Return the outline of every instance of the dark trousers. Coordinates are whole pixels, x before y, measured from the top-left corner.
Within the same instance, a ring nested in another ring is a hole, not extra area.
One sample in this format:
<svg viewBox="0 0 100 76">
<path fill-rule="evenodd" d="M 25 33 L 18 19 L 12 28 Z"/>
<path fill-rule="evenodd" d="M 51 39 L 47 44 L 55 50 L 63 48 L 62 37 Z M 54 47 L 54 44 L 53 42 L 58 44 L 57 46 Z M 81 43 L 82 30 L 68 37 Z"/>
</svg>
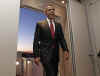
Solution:
<svg viewBox="0 0 100 76">
<path fill-rule="evenodd" d="M 58 70 L 58 63 L 52 62 L 50 62 L 46 64 L 43 64 L 45 75 L 43 76 L 57 76 Z"/>
<path fill-rule="evenodd" d="M 40 58 L 41 60 L 41 62 L 43 66 L 45 74 L 44 76 L 57 76 L 58 70 L 58 61 L 59 63 L 58 54 L 56 48 L 50 48 L 50 50 L 48 50 L 48 53 L 50 54 L 46 55 L 45 53 L 42 54 Z"/>
</svg>

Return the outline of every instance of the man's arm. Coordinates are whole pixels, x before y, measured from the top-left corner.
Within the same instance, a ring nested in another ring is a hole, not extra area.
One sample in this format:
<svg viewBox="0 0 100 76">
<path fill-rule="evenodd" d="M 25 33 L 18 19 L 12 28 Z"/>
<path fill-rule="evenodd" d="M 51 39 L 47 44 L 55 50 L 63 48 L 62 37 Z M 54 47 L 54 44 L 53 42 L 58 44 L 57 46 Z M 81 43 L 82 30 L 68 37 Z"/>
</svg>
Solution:
<svg viewBox="0 0 100 76">
<path fill-rule="evenodd" d="M 59 41 L 61 45 L 62 49 L 63 48 L 65 59 L 67 59 L 68 61 L 69 57 L 69 52 L 66 41 L 64 37 L 64 34 L 62 30 L 61 24 L 59 24 L 59 32 L 58 30 L 59 36 Z"/>
<path fill-rule="evenodd" d="M 65 38 L 64 39 L 64 34 L 62 30 L 61 24 L 59 24 L 58 34 L 59 36 L 59 40 L 60 44 L 64 51 L 65 51 L 69 52 Z"/>
<path fill-rule="evenodd" d="M 39 49 L 39 34 L 40 30 L 38 22 L 36 25 L 36 27 L 35 31 L 36 29 L 34 37 L 33 50 L 34 60 L 36 64 L 38 64 L 40 60 Z"/>
</svg>

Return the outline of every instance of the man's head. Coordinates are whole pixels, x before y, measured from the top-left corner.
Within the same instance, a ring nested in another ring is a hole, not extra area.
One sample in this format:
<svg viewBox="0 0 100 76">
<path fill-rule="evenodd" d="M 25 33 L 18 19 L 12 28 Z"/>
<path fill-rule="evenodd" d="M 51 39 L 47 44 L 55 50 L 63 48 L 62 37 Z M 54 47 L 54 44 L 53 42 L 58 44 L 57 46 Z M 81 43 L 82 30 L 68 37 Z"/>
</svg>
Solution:
<svg viewBox="0 0 100 76">
<path fill-rule="evenodd" d="M 45 10 L 45 12 L 46 16 L 50 19 L 55 19 L 55 9 L 53 5 L 48 5 Z"/>
</svg>

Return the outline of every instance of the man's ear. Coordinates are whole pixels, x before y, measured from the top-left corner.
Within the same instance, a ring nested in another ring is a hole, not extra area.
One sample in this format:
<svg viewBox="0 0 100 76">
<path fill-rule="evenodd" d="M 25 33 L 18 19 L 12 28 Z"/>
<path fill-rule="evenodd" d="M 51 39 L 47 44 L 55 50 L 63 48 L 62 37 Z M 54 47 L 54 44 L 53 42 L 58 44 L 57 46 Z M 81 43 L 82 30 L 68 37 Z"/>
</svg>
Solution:
<svg viewBox="0 0 100 76">
<path fill-rule="evenodd" d="M 46 16 L 47 14 L 47 9 L 44 9 L 43 11 Z"/>
</svg>

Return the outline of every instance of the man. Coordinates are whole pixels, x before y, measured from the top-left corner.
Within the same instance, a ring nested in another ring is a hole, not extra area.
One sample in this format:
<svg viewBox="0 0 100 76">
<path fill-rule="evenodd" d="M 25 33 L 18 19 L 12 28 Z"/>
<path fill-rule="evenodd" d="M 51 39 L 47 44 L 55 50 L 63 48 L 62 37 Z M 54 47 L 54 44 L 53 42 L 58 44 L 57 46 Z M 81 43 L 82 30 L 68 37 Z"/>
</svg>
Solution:
<svg viewBox="0 0 100 76">
<path fill-rule="evenodd" d="M 62 31 L 61 24 L 56 22 L 55 21 L 55 9 L 52 5 L 48 5 L 46 9 L 45 8 L 45 13 L 47 17 L 47 19 L 39 22 L 37 23 L 36 28 L 34 39 L 33 47 L 34 53 L 33 52 L 34 56 L 34 62 L 38 65 L 40 61 L 41 61 L 41 62 L 43 65 L 44 69 L 46 73 L 46 76 L 57 76 L 58 69 L 59 55 L 59 44 L 60 44 L 64 51 L 65 57 L 67 60 L 69 56 L 69 53 L 66 42 L 64 38 L 64 35 Z"/>
</svg>

